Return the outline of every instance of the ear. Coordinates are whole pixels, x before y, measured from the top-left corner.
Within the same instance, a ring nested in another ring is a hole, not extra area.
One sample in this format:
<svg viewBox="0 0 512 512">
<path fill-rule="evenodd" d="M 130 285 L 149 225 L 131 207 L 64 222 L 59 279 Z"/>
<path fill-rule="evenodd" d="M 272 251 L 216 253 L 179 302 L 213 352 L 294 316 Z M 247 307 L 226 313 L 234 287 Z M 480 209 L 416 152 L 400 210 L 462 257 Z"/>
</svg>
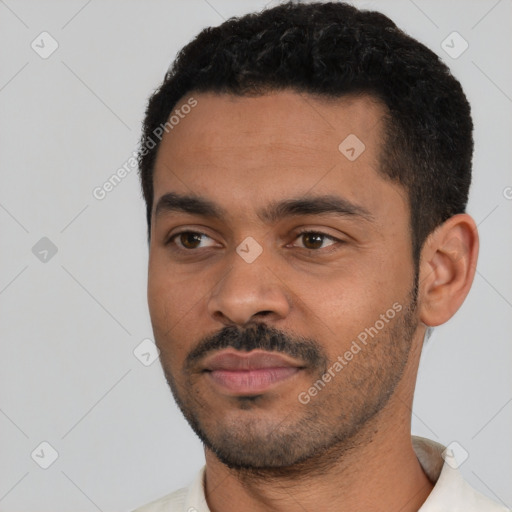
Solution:
<svg viewBox="0 0 512 512">
<path fill-rule="evenodd" d="M 467 214 L 458 214 L 451 217 L 436 229 L 427 239 L 421 252 L 420 267 L 420 317 L 422 322 L 428 326 L 436 326 L 444 323 L 451 318 L 460 307 L 468 294 L 475 274 L 479 247 L 479 240 L 477 227 L 472 217 Z"/>
</svg>

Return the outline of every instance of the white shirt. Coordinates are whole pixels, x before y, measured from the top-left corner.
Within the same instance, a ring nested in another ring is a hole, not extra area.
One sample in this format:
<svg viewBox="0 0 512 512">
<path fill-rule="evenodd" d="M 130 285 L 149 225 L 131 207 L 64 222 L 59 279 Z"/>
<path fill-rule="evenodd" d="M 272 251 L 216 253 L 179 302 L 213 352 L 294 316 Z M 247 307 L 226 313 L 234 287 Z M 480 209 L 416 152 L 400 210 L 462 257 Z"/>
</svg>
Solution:
<svg viewBox="0 0 512 512">
<path fill-rule="evenodd" d="M 511 512 L 506 507 L 496 503 L 475 490 L 465 481 L 457 468 L 456 460 L 447 452 L 443 458 L 444 447 L 438 443 L 420 437 L 412 436 L 412 442 L 415 453 L 426 475 L 435 485 L 427 499 L 417 512 Z M 176 491 L 133 512 L 210 512 L 205 497 L 203 484 L 204 480 L 205 466 L 203 466 L 190 486 Z"/>
</svg>

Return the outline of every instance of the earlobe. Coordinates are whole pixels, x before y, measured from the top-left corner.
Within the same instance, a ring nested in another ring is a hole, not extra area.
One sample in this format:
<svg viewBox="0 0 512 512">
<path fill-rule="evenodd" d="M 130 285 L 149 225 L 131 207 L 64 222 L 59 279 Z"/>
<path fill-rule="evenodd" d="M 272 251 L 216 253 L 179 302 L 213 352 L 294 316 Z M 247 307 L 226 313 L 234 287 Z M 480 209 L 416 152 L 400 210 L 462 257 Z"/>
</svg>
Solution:
<svg viewBox="0 0 512 512">
<path fill-rule="evenodd" d="M 457 214 L 446 221 L 431 234 L 426 241 L 422 250 L 420 266 L 420 315 L 422 322 L 429 326 L 437 326 L 449 320 L 461 306 L 470 290 L 476 269 L 479 245 L 479 240 L 477 227 L 472 217 L 467 214 Z"/>
</svg>

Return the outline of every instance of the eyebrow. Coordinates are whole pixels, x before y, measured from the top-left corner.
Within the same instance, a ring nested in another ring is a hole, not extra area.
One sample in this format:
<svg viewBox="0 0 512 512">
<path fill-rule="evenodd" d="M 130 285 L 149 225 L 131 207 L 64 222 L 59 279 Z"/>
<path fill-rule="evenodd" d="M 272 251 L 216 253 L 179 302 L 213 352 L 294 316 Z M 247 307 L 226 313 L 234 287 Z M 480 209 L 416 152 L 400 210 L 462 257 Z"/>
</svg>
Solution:
<svg viewBox="0 0 512 512">
<path fill-rule="evenodd" d="M 266 223 L 274 223 L 284 218 L 296 216 L 309 215 L 334 214 L 339 216 L 356 218 L 372 222 L 374 221 L 374 217 L 367 209 L 344 198 L 334 195 L 323 195 L 321 196 L 304 196 L 274 202 L 257 212 L 259 218 Z M 155 208 L 155 218 L 159 217 L 164 213 L 184 213 L 213 218 L 219 220 L 227 217 L 227 210 L 207 199 L 196 195 L 185 195 L 174 193 L 166 193 L 159 199 Z"/>
</svg>

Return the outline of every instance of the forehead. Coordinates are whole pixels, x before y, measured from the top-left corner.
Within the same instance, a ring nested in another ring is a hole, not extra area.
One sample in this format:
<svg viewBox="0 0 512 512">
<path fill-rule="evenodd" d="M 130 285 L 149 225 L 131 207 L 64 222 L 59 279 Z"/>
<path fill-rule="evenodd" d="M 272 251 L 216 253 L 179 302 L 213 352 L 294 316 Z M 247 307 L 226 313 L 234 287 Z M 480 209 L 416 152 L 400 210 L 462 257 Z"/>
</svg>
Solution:
<svg viewBox="0 0 512 512">
<path fill-rule="evenodd" d="M 383 196 L 391 191 L 403 195 L 401 188 L 382 178 L 377 172 L 382 141 L 384 106 L 369 96 L 353 96 L 331 99 L 289 91 L 279 91 L 255 97 L 208 93 L 189 94 L 176 105 L 174 111 L 179 110 L 192 96 L 198 104 L 164 135 L 157 156 L 154 175 L 155 201 L 162 194 L 172 191 L 193 193 L 221 201 L 229 198 L 248 207 L 266 198 L 270 200 L 287 195 L 296 196 L 307 193 L 320 194 L 338 192 L 348 199 L 377 208 Z"/>
<path fill-rule="evenodd" d="M 176 157 L 186 154 L 188 158 L 194 158 L 198 151 L 213 150 L 221 151 L 229 149 L 230 152 L 255 146 L 279 144 L 286 145 L 291 149 L 299 147 L 305 152 L 324 152 L 326 156 L 331 153 L 336 154 L 338 144 L 349 134 L 357 134 L 360 139 L 374 143 L 380 136 L 380 126 L 385 107 L 374 98 L 367 96 L 348 96 L 340 98 L 321 97 L 287 90 L 254 97 L 209 93 L 190 94 L 176 105 L 175 110 L 179 111 L 192 95 L 197 100 L 197 106 L 180 120 L 179 126 L 175 126 L 172 131 L 173 137 L 166 137 L 162 145 L 173 151 Z M 291 150 L 290 159 L 297 153 L 297 158 L 302 159 L 304 155 Z M 184 139 L 196 138 L 191 144 L 183 144 Z"/>
</svg>

